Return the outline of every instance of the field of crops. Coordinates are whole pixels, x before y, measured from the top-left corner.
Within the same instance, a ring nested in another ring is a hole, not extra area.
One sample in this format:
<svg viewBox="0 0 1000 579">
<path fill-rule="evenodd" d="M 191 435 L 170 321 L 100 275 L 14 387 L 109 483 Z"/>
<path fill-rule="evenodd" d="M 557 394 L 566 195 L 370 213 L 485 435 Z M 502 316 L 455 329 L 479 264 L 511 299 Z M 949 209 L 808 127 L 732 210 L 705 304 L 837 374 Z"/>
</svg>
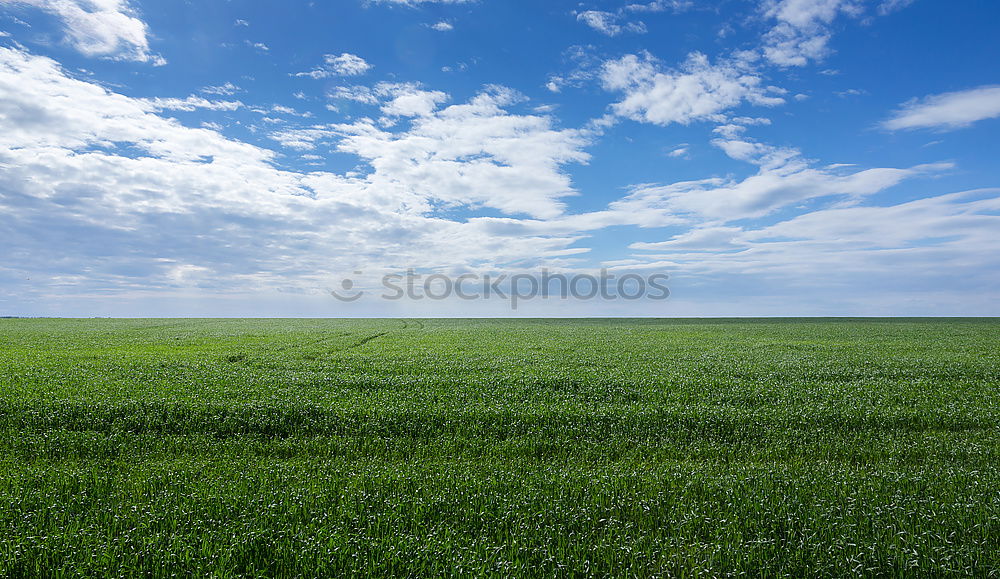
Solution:
<svg viewBox="0 0 1000 579">
<path fill-rule="evenodd" d="M 355 576 L 691 576 L 1000 575 L 1000 320 L 952 320 L 0 320 L 0 576 L 76 575 Z"/>
</svg>

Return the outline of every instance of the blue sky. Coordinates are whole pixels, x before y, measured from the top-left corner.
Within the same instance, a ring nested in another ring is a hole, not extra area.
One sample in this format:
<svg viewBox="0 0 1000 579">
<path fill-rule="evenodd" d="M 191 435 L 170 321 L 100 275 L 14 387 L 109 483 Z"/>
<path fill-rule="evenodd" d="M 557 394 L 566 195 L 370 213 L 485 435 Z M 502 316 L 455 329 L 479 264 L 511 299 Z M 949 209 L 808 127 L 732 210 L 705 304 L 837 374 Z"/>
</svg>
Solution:
<svg viewBox="0 0 1000 579">
<path fill-rule="evenodd" d="M 612 315 L 698 316 L 843 315 L 1000 315 L 1000 43 L 994 31 L 1000 4 L 985 0 L 785 0 L 536 2 L 505 0 L 344 0 L 317 2 L 98 0 L 0 0 L 0 314 L 101 316 Z M 504 300 L 382 300 L 377 289 L 385 273 L 511 275 L 546 270 L 570 274 L 669 274 L 670 300 L 529 300 L 514 312 Z M 364 299 L 345 304 L 329 295 L 348 278 Z"/>
</svg>

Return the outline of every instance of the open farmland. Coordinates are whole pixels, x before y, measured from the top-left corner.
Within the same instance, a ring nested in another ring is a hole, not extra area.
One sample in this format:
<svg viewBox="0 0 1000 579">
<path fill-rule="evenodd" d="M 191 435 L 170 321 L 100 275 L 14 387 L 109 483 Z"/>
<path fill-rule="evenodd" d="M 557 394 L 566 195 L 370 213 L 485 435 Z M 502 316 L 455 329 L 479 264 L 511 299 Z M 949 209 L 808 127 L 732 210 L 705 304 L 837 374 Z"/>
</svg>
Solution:
<svg viewBox="0 0 1000 579">
<path fill-rule="evenodd" d="M 0 576 L 152 575 L 281 576 L 360 575 L 632 576 L 753 575 L 996 575 L 1000 566 L 1000 320 L 390 320 L 0 320 Z"/>
</svg>

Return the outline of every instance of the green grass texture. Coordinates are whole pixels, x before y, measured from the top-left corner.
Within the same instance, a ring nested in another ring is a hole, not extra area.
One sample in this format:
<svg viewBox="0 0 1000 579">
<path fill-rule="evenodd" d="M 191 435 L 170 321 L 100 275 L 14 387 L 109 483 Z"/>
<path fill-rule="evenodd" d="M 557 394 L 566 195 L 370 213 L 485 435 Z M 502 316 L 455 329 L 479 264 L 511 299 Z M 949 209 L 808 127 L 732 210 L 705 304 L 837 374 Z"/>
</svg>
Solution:
<svg viewBox="0 0 1000 579">
<path fill-rule="evenodd" d="M 49 577 L 693 577 L 996 576 L 1000 568 L 1000 321 L 992 319 L 696 319 L 478 320 L 0 319 L 0 577 Z"/>
</svg>

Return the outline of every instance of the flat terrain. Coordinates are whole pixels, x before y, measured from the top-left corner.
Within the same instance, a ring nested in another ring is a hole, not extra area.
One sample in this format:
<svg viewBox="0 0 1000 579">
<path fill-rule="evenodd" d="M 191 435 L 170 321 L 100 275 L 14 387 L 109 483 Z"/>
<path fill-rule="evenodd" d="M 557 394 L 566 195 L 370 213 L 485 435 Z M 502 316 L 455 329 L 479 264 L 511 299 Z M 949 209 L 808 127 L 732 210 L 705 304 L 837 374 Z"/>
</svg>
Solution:
<svg viewBox="0 0 1000 579">
<path fill-rule="evenodd" d="M 76 575 L 319 576 L 327 575 L 692 576 L 997 575 L 1000 568 L 1000 320 L 0 320 L 0 576 Z"/>
</svg>

